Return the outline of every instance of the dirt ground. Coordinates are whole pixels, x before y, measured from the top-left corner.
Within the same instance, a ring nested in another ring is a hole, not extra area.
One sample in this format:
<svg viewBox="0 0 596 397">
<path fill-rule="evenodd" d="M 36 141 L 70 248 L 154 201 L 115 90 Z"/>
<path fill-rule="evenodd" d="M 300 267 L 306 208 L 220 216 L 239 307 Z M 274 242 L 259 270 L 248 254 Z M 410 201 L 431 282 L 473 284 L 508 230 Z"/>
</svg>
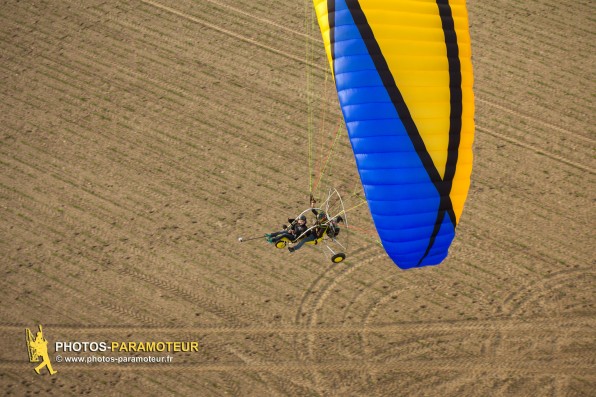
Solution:
<svg viewBox="0 0 596 397">
<path fill-rule="evenodd" d="M 0 388 L 6 395 L 383 396 L 593 396 L 596 389 L 595 228 L 594 94 L 596 90 L 594 3 L 590 1 L 468 1 L 475 73 L 477 135 L 472 186 L 449 258 L 439 267 L 399 271 L 367 231 L 373 226 L 365 205 L 350 211 L 350 222 L 362 231 L 351 234 L 347 261 L 335 266 L 315 248 L 291 254 L 258 241 L 238 243 L 236 237 L 257 235 L 279 228 L 287 216 L 306 208 L 309 183 L 307 128 L 315 130 L 315 160 L 319 161 L 336 130 L 340 113 L 309 1 L 222 0 L 44 1 L 4 1 L 0 7 L 0 258 Z M 200 343 L 199 352 L 173 354 L 173 362 L 160 364 L 55 363 L 55 341 L 192 341 Z M 320 187 L 332 185 L 349 192 L 358 184 L 349 143 L 343 132 Z M 36 375 L 27 357 L 24 328 L 35 330 L 42 323 L 56 375 Z"/>
</svg>

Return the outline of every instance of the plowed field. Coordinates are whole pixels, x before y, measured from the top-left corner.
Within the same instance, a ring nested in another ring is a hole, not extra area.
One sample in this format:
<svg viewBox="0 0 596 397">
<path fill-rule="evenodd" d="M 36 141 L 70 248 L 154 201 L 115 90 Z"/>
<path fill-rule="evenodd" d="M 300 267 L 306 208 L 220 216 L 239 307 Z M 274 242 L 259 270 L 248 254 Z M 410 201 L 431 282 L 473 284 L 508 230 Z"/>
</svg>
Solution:
<svg viewBox="0 0 596 397">
<path fill-rule="evenodd" d="M 353 192 L 358 179 L 345 131 L 339 137 L 321 182 L 316 177 L 337 129 L 340 112 L 309 1 L 222 0 L 44 1 L 4 1 L 0 7 L 0 301 L 0 388 L 6 395 L 381 396 L 590 396 L 596 391 L 595 245 L 595 117 L 596 67 L 595 7 L 593 1 L 468 1 L 475 74 L 477 136 L 472 186 L 449 258 L 439 267 L 399 271 L 367 231 L 373 227 L 366 205 L 350 211 L 350 222 L 359 229 L 351 235 L 347 261 L 334 265 L 314 247 L 291 254 L 258 240 L 238 243 L 238 236 L 249 237 L 278 229 L 285 219 L 307 207 L 309 182 Z M 199 341 L 199 352 L 173 354 L 173 362 L 161 364 L 55 363 L 55 341 L 114 341 Z M 56 375 L 36 375 L 27 359 L 24 328 L 36 329 L 42 323 Z M 314 130 L 314 180 L 309 179 L 307 128 Z"/>
</svg>

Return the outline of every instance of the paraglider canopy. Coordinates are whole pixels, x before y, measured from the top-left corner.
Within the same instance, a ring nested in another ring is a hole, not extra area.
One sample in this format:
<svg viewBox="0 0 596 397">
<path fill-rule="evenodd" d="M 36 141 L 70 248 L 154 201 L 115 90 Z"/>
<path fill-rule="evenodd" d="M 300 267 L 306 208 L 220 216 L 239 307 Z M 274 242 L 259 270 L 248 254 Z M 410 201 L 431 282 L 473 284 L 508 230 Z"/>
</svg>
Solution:
<svg viewBox="0 0 596 397">
<path fill-rule="evenodd" d="M 472 145 L 474 132 L 471 51 L 465 0 L 412 0 L 392 1 L 370 0 L 351 1 L 341 0 L 314 0 L 315 9 L 363 188 L 377 232 L 388 255 L 401 269 L 438 264 L 446 257 L 462 212 L 469 187 L 472 167 Z"/>
</svg>

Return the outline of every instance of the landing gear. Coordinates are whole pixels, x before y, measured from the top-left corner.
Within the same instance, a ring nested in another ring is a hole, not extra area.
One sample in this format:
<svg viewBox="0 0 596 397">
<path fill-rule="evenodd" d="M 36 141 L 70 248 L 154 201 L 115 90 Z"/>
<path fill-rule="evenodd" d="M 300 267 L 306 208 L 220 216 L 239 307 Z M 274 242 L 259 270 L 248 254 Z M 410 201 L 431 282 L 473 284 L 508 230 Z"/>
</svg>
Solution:
<svg viewBox="0 0 596 397">
<path fill-rule="evenodd" d="M 275 243 L 275 247 L 279 249 L 282 249 L 286 247 L 287 243 L 285 239 L 281 239 L 283 240 L 280 240 Z"/>
</svg>

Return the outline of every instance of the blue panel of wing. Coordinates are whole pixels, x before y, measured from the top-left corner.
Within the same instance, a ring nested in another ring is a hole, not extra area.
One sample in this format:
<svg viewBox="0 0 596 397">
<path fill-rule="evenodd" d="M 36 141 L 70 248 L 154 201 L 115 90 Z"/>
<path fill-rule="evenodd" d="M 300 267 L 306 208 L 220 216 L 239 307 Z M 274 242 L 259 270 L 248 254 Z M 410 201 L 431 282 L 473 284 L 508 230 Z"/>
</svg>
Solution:
<svg viewBox="0 0 596 397">
<path fill-rule="evenodd" d="M 438 213 L 441 200 L 439 194 L 410 139 L 362 37 L 345 2 L 335 1 L 334 56 L 334 72 L 339 99 L 367 200 L 376 227 L 384 247 L 388 254 L 401 269 L 438 264 L 446 257 L 448 248 L 454 236 L 454 227 L 445 215 L 433 241 L 431 237 L 436 226 Z"/>
</svg>

